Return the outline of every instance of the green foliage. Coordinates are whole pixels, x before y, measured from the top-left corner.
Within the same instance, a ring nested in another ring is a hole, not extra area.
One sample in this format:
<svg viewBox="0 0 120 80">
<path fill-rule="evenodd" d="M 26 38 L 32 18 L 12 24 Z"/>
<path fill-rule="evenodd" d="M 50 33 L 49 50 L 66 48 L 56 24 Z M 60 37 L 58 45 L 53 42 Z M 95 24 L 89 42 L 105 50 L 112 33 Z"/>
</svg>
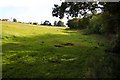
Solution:
<svg viewBox="0 0 120 80">
<path fill-rule="evenodd" d="M 54 24 L 54 26 L 57 26 L 57 21 L 55 21 Z"/>
<path fill-rule="evenodd" d="M 80 20 L 82 21 L 78 24 L 82 27 L 80 28 L 84 28 L 83 29 L 88 27 L 90 22 L 90 18 L 88 17 L 84 17 Z"/>
<path fill-rule="evenodd" d="M 89 34 L 90 33 L 101 33 L 101 32 L 102 26 L 101 28 L 102 24 L 101 20 L 102 22 L 101 15 L 96 15 L 94 16 L 90 19 L 90 23 L 88 27 Z"/>
<path fill-rule="evenodd" d="M 90 12 L 94 14 L 95 14 L 96 10 L 98 7 L 101 8 L 103 7 L 98 6 L 99 4 L 94 3 L 96 2 L 89 2 L 91 3 L 85 2 L 62 2 L 60 6 L 56 4 L 54 6 L 52 13 L 53 16 L 58 17 L 61 19 L 64 18 L 64 17 L 66 14 L 68 19 L 70 15 L 72 17 L 85 16 L 87 13 L 88 15 L 88 9 L 89 11 Z M 78 15 L 79 14 L 81 15 Z"/>
<path fill-rule="evenodd" d="M 13 22 L 17 22 L 17 18 L 16 20 L 14 17 Z"/>
<path fill-rule="evenodd" d="M 79 28 L 79 24 L 78 24 L 80 19 L 78 18 L 73 18 L 75 19 L 68 20 L 67 24 L 70 29 L 78 29 Z"/>
<path fill-rule="evenodd" d="M 87 28 L 87 27 L 89 24 L 89 18 L 81 18 L 83 19 L 77 18 L 73 18 L 75 19 L 70 20 L 69 19 L 67 24 L 69 28 L 70 26 L 70 29 L 82 29 Z"/>
<path fill-rule="evenodd" d="M 89 33 L 93 33 L 102 34 L 115 34 L 117 30 L 116 21 L 116 17 L 107 12 L 105 12 L 103 13 L 98 15 L 94 15 L 90 20 L 90 24 L 88 28 Z"/>
<path fill-rule="evenodd" d="M 64 23 L 65 22 L 59 21 L 57 22 L 56 20 L 54 23 L 54 26 L 63 26 L 61 27 L 65 26 Z"/>
<path fill-rule="evenodd" d="M 64 26 L 64 22 L 60 21 L 58 21 L 57 26 Z"/>
</svg>

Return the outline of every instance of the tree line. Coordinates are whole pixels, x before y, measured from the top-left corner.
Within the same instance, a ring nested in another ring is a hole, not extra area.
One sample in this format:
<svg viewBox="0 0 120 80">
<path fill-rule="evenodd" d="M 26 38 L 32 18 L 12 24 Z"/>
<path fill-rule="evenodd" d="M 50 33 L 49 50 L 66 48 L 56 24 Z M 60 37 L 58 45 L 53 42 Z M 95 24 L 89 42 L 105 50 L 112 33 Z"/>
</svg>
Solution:
<svg viewBox="0 0 120 80">
<path fill-rule="evenodd" d="M 42 25 L 53 26 L 65 26 L 64 23 L 65 22 L 63 22 L 59 20 L 60 21 L 56 21 L 55 20 L 54 25 L 51 24 L 50 21 L 46 20 L 44 22 L 39 25 Z M 36 22 L 29 22 L 26 24 L 30 24 L 37 25 L 39 24 Z M 13 18 L 13 22 L 17 22 L 17 19 L 15 18 Z M 23 23 L 21 22 L 20 22 L 18 23 Z"/>
</svg>

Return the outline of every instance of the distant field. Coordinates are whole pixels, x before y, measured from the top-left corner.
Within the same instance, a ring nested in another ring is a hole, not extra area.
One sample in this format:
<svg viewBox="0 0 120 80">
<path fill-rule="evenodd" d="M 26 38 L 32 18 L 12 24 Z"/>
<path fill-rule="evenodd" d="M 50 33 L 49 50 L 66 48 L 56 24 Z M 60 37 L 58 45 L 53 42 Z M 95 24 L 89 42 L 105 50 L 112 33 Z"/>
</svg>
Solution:
<svg viewBox="0 0 120 80">
<path fill-rule="evenodd" d="M 119 56 L 115 54 L 105 52 L 105 50 L 109 45 L 109 40 L 103 36 L 99 35 L 84 35 L 82 34 L 83 30 L 69 30 L 64 27 L 59 27 L 61 28 L 46 26 L 47 27 L 41 26 L 36 26 L 28 24 L 15 23 L 11 22 L 2 22 L 2 47 L 3 51 L 2 62 L 3 67 L 2 72 L 3 78 L 113 78 L 118 77 L 120 76 L 120 72 L 119 68 L 120 64 Z"/>
</svg>

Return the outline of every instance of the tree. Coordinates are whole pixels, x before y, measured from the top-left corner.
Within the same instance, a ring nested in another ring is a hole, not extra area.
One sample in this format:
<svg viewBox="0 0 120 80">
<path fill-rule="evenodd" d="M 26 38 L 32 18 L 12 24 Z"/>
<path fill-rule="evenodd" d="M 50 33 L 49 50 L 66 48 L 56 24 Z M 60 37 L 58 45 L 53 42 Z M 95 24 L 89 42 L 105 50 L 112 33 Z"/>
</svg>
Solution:
<svg viewBox="0 0 120 80">
<path fill-rule="evenodd" d="M 17 22 L 17 18 L 16 20 L 14 17 L 13 22 Z"/>
<path fill-rule="evenodd" d="M 57 26 L 57 21 L 55 21 L 54 24 L 54 26 Z"/>
<path fill-rule="evenodd" d="M 57 26 L 64 26 L 64 22 L 60 21 L 58 21 Z"/>
<path fill-rule="evenodd" d="M 97 2 L 88 2 L 90 3 L 86 2 L 62 2 L 60 6 L 59 6 L 56 4 L 54 4 L 54 7 L 52 13 L 53 16 L 58 17 L 61 19 L 65 16 L 63 15 L 67 15 L 67 18 L 69 18 L 69 16 L 74 17 L 84 16 L 84 17 L 88 15 L 86 14 L 90 14 L 87 12 L 91 12 L 92 14 L 96 14 L 97 9 L 100 9 L 98 8 L 103 9 L 102 5 L 101 7 L 100 4 L 104 4 L 102 3 L 97 4 Z"/>
<path fill-rule="evenodd" d="M 38 23 L 37 22 L 33 22 L 33 25 L 38 25 Z"/>
<path fill-rule="evenodd" d="M 78 18 L 74 18 L 70 20 L 68 20 L 67 24 L 70 29 L 83 29 L 87 28 L 87 27 L 89 24 L 89 18 L 81 18 L 83 19 Z"/>
<path fill-rule="evenodd" d="M 50 22 L 46 20 L 42 25 L 46 25 L 51 26 L 51 23 Z"/>
</svg>

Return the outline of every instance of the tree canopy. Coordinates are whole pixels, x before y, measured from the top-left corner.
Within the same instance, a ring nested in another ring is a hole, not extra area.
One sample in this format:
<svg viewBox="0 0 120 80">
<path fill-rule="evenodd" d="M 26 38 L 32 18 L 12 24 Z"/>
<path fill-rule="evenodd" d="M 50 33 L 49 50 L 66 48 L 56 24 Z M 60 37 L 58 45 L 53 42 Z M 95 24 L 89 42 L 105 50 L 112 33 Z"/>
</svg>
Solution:
<svg viewBox="0 0 120 80">
<path fill-rule="evenodd" d="M 68 19 L 70 17 L 68 16 L 74 17 L 85 16 L 90 13 L 93 14 L 95 14 L 96 13 L 98 9 L 103 9 L 103 5 L 106 3 L 89 2 L 62 2 L 60 6 L 59 6 L 56 4 L 54 4 L 54 7 L 52 13 L 53 16 L 58 17 L 61 19 L 62 19 L 66 14 Z"/>
</svg>

